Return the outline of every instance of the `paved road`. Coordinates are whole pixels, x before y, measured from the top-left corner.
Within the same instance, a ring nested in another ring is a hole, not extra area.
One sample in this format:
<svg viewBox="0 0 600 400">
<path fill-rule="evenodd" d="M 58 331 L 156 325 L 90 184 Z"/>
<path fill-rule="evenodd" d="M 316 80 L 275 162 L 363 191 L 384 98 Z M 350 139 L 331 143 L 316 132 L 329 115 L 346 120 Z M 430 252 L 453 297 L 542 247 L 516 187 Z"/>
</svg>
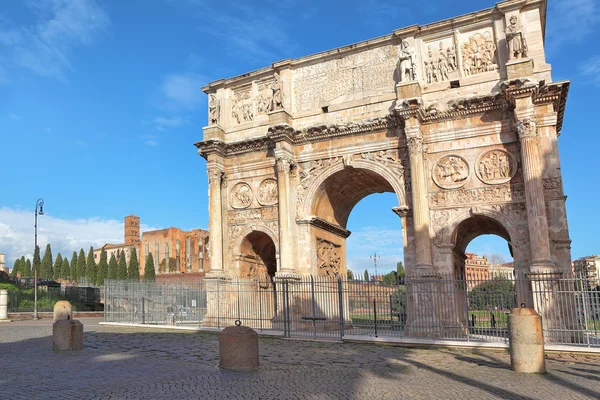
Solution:
<svg viewBox="0 0 600 400">
<path fill-rule="evenodd" d="M 510 371 L 507 352 L 468 350 L 443 350 L 419 349 L 369 344 L 298 341 L 260 337 L 261 367 L 258 372 L 234 372 L 218 369 L 218 338 L 216 334 L 100 326 L 95 319 L 85 319 L 85 350 L 78 352 L 56 353 L 51 350 L 51 320 L 4 323 L 0 325 L 0 399 L 241 399 L 478 399 L 577 399 L 600 398 L 600 357 L 552 355 L 547 360 L 548 373 L 544 375 L 524 375 Z"/>
</svg>

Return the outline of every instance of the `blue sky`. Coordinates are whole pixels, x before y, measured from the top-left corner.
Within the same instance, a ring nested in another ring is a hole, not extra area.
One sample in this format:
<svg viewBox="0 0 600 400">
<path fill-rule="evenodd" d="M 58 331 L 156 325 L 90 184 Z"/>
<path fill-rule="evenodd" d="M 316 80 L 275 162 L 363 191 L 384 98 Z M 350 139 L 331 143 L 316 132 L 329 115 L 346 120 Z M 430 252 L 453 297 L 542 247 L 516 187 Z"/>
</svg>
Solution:
<svg viewBox="0 0 600 400">
<path fill-rule="evenodd" d="M 207 116 L 206 97 L 199 88 L 212 80 L 238 75 L 289 57 L 294 58 L 383 35 L 410 24 L 423 24 L 493 6 L 495 1 L 458 1 L 434 0 L 418 4 L 403 0 L 327 1 L 271 0 L 238 2 L 189 0 L 85 0 L 46 0 L 32 1 L 0 0 L 0 185 L 0 252 L 6 252 L 10 267 L 15 256 L 33 252 L 33 208 L 38 197 L 44 197 L 46 215 L 40 218 L 40 243 L 51 242 L 56 253 L 122 240 L 122 217 L 133 212 L 141 217 L 145 229 L 175 226 L 185 229 L 208 227 L 206 163 L 196 153 L 193 143 L 201 139 Z M 560 145 L 573 257 L 599 252 L 596 232 L 600 222 L 596 209 L 600 193 L 596 162 L 600 136 L 593 118 L 600 84 L 599 7 L 597 0 L 553 0 L 549 8 L 546 41 L 548 61 L 553 65 L 553 80 L 572 80 Z M 373 267 L 368 257 L 375 251 L 382 255 L 379 271 L 391 270 L 402 257 L 399 221 L 389 210 L 395 205 L 394 196 L 383 194 L 366 197 L 351 214 L 348 228 L 354 232 L 347 242 L 350 268 L 361 271 Z M 468 250 L 506 253 L 505 243 L 482 238 L 474 241 Z"/>
</svg>

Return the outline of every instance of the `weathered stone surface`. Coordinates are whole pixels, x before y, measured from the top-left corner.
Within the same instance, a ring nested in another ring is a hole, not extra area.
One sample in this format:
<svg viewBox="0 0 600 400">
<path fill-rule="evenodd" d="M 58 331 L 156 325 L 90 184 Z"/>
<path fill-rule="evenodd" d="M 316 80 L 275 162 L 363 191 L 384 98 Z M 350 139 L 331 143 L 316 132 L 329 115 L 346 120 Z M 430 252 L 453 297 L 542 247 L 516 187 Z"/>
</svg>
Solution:
<svg viewBox="0 0 600 400">
<path fill-rule="evenodd" d="M 56 322 L 60 320 L 64 320 L 73 319 L 72 306 L 69 301 L 59 301 L 54 305 L 53 316 L 53 321 Z"/>
<path fill-rule="evenodd" d="M 511 368 L 516 372 L 535 373 L 542 373 L 546 372 L 545 365 L 544 346 L 544 342 L 542 326 L 542 318 L 534 309 L 528 308 L 514 308 L 508 316 L 508 328 L 510 347 Z"/>
<path fill-rule="evenodd" d="M 254 330 L 248 327 L 240 326 L 232 326 L 224 329 L 219 335 L 219 367 L 232 370 L 247 371 L 255 370 L 259 368 L 259 358 L 258 335 Z"/>
<path fill-rule="evenodd" d="M 68 319 L 66 320 L 60 320 L 53 323 L 53 350 L 58 351 L 63 351 L 82 350 L 84 347 L 84 337 L 83 324 L 76 320 Z"/>
<path fill-rule="evenodd" d="M 0 290 L 0 322 L 11 322 L 8 318 L 8 291 L 6 290 Z"/>
</svg>

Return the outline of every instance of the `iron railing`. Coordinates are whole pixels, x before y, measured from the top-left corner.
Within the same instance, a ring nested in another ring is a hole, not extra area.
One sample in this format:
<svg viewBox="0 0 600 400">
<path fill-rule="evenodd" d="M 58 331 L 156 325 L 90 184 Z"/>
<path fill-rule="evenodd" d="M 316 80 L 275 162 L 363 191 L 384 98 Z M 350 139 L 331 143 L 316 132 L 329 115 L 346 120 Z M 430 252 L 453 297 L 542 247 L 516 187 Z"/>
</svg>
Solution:
<svg viewBox="0 0 600 400">
<path fill-rule="evenodd" d="M 548 274 L 525 274 L 515 277 L 506 275 L 483 279 L 458 279 L 440 274 L 412 275 L 395 282 L 345 280 L 327 276 L 301 276 L 295 279 L 271 279 L 267 277 L 255 280 L 232 278 L 227 279 L 183 280 L 177 282 L 153 283 L 105 281 L 105 322 L 170 325 L 190 325 L 220 329 L 234 324 L 236 320 L 259 331 L 268 331 L 288 337 L 301 337 L 317 339 L 372 338 L 415 338 L 507 343 L 508 314 L 512 308 L 521 306 L 534 307 L 543 317 L 544 334 L 547 343 L 600 347 L 600 288 L 591 286 L 583 277 Z"/>
</svg>

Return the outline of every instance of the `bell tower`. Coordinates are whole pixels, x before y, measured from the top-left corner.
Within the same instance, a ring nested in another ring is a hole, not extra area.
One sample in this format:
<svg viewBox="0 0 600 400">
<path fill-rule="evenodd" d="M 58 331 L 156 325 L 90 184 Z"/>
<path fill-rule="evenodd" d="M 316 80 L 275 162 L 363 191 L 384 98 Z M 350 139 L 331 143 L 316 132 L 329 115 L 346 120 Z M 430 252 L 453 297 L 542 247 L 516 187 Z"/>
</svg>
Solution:
<svg viewBox="0 0 600 400">
<path fill-rule="evenodd" d="M 124 232 L 124 238 L 125 244 L 131 244 L 136 243 L 140 241 L 140 217 L 134 215 L 130 215 L 125 217 Z"/>
</svg>

